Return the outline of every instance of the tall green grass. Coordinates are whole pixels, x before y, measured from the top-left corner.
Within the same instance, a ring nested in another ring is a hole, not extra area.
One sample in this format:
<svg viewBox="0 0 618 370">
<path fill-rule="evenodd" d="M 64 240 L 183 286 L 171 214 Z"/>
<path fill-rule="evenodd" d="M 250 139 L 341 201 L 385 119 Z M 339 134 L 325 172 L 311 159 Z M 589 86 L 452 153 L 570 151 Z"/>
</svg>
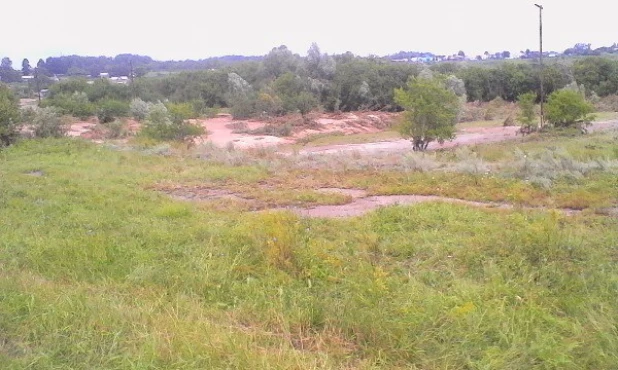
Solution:
<svg viewBox="0 0 618 370">
<path fill-rule="evenodd" d="M 270 173 L 260 166 L 227 166 L 193 159 L 114 151 L 75 140 L 28 141 L 0 152 L 0 368 L 13 369 L 129 369 L 162 368 L 187 369 L 325 369 L 336 368 L 382 369 L 613 369 L 618 361 L 618 309 L 614 302 L 618 289 L 618 219 L 591 215 L 565 216 L 560 213 L 492 210 L 440 203 L 384 208 L 363 217 L 338 220 L 303 219 L 286 212 L 245 213 L 216 211 L 197 204 L 175 201 L 150 189 L 154 184 L 179 181 L 208 184 L 255 183 L 266 181 Z M 414 175 L 420 180 L 435 176 L 430 173 Z"/>
</svg>

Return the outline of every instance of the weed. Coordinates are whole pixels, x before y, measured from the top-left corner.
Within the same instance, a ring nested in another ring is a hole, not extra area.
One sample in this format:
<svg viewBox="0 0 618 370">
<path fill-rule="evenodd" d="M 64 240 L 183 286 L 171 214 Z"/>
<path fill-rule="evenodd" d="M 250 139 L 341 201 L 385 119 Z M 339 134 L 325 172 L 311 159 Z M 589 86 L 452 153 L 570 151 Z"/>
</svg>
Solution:
<svg viewBox="0 0 618 370">
<path fill-rule="evenodd" d="M 367 189 L 369 193 L 443 194 L 465 199 L 516 200 L 524 204 L 563 205 L 581 200 L 580 207 L 615 199 L 613 165 L 591 164 L 613 150 L 603 135 L 583 138 L 551 137 L 552 145 L 579 148 L 568 157 L 558 150 L 536 154 L 549 143 L 524 143 L 528 157 L 536 160 L 525 169 L 507 166 L 513 155 L 507 150 L 495 165 L 502 175 L 476 176 L 452 171 L 457 160 L 484 159 L 483 153 L 506 150 L 502 144 L 495 149 L 475 148 L 475 154 L 439 153 L 423 159 L 441 163 L 434 171 L 402 173 L 401 156 L 360 156 L 358 165 L 350 156 L 319 156 L 285 159 L 271 160 L 272 154 L 220 149 L 208 144 L 189 150 L 192 155 L 201 152 L 205 159 L 179 155 L 175 147 L 167 145 L 165 156 L 119 146 L 114 150 L 77 140 L 26 140 L 0 152 L 0 361 L 5 369 L 38 368 L 325 368 L 513 368 L 614 368 L 618 360 L 616 289 L 618 224 L 610 211 L 566 216 L 558 212 L 488 209 L 441 203 L 386 207 L 361 217 L 337 220 L 301 219 L 285 211 L 248 213 L 238 207 L 219 208 L 172 200 L 155 191 L 157 185 L 237 189 L 264 202 L 324 201 L 313 189 L 326 186 Z M 552 178 L 552 190 L 537 189 L 516 176 L 538 173 L 540 165 L 554 173 L 580 172 L 586 181 L 560 174 Z"/>
<path fill-rule="evenodd" d="M 553 150 L 549 149 L 534 155 L 530 155 L 520 150 L 515 150 L 516 161 L 512 164 L 513 172 L 513 176 L 530 181 L 544 188 L 549 188 L 555 180 L 560 178 L 581 179 L 593 171 L 612 171 L 618 167 L 618 161 L 598 159 L 592 161 L 584 162 L 578 161 L 574 159 L 564 150 Z"/>
</svg>

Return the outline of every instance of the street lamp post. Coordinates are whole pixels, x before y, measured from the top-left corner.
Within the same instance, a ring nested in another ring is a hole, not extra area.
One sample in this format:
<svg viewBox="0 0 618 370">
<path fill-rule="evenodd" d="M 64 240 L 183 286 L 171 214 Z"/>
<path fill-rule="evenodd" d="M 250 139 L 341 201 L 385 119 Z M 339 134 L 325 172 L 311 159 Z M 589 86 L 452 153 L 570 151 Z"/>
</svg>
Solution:
<svg viewBox="0 0 618 370">
<path fill-rule="evenodd" d="M 541 114 L 540 118 L 541 122 L 540 123 L 540 127 L 542 128 L 544 124 L 544 79 L 543 68 L 544 70 L 543 63 L 543 27 L 542 18 L 543 6 L 538 4 L 533 4 L 539 8 L 539 24 L 540 46 L 539 54 L 540 76 L 540 102 Z"/>
</svg>

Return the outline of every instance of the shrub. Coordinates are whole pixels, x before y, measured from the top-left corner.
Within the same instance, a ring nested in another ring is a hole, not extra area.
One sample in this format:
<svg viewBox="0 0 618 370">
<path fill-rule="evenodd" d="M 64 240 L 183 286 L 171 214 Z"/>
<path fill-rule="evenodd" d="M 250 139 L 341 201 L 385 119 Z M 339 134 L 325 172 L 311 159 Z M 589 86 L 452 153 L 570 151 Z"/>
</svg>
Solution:
<svg viewBox="0 0 618 370">
<path fill-rule="evenodd" d="M 130 108 L 128 103 L 116 100 L 105 100 L 100 103 L 96 113 L 100 123 L 109 123 L 113 121 L 119 117 L 124 117 L 128 115 Z"/>
<path fill-rule="evenodd" d="M 65 125 L 62 119 L 60 112 L 55 107 L 48 107 L 36 109 L 31 123 L 33 136 L 37 138 L 44 138 L 51 137 L 58 138 L 64 136 L 66 133 Z"/>
<path fill-rule="evenodd" d="M 490 173 L 491 169 L 489 165 L 481 158 L 474 152 L 467 147 L 462 147 L 456 151 L 457 163 L 454 168 L 457 172 L 468 174 L 474 176 L 475 181 L 478 185 L 478 177 L 485 175 Z"/>
<path fill-rule="evenodd" d="M 220 111 L 220 107 L 206 107 L 199 111 L 202 116 L 208 118 L 212 118 L 216 116 L 219 112 Z"/>
<path fill-rule="evenodd" d="M 588 124 L 593 118 L 590 114 L 595 111 L 593 105 L 586 101 L 578 92 L 571 90 L 559 90 L 551 94 L 546 105 L 546 117 L 548 121 L 555 126 L 564 127 L 572 126 L 578 123 Z"/>
<path fill-rule="evenodd" d="M 435 155 L 431 155 L 424 153 L 408 153 L 403 156 L 402 163 L 403 167 L 406 172 L 428 172 L 433 170 L 439 167 L 439 164 L 436 160 Z"/>
<path fill-rule="evenodd" d="M 69 95 L 65 93 L 59 94 L 48 100 L 43 106 L 53 106 L 58 108 L 64 114 L 72 115 L 81 119 L 86 119 L 95 114 L 96 108 L 94 104 L 90 102 L 86 93 L 77 91 Z"/>
<path fill-rule="evenodd" d="M 172 140 L 185 141 L 191 138 L 204 134 L 204 129 L 200 126 L 184 122 L 174 121 L 172 116 L 163 103 L 158 103 L 153 105 L 147 118 L 144 126 L 142 130 L 142 135 L 157 140 Z"/>
<path fill-rule="evenodd" d="M 287 123 L 282 125 L 267 125 L 262 128 L 258 128 L 250 131 L 251 134 L 256 134 L 260 135 L 260 134 L 273 136 L 280 137 L 287 137 L 291 135 L 293 128 L 291 124 Z"/>
<path fill-rule="evenodd" d="M 540 153 L 534 155 L 530 155 L 518 149 L 514 153 L 516 159 L 512 164 L 512 175 L 517 178 L 529 181 L 534 184 L 546 189 L 550 188 L 555 180 L 562 178 L 580 179 L 594 171 L 605 172 L 614 171 L 618 166 L 618 161 L 612 160 L 594 160 L 586 162 L 581 162 L 571 157 L 568 152 L 561 149 L 553 150 L 546 150 Z"/>
<path fill-rule="evenodd" d="M 258 95 L 256 101 L 256 105 L 255 110 L 263 114 L 264 113 L 270 116 L 278 116 L 284 114 L 283 103 L 279 97 L 274 92 L 270 91 L 261 91 Z"/>
<path fill-rule="evenodd" d="M 153 104 L 148 102 L 146 102 L 139 98 L 136 98 L 131 101 L 129 110 L 131 114 L 137 121 L 141 121 L 145 119 L 148 115 Z"/>
<path fill-rule="evenodd" d="M 534 103 L 536 99 L 536 94 L 531 92 L 520 95 L 518 98 L 518 104 L 521 112 L 517 116 L 517 120 L 521 123 L 522 127 L 530 131 L 535 124 L 536 120 L 536 115 L 534 109 Z"/>
<path fill-rule="evenodd" d="M 232 132 L 238 134 L 241 133 L 246 133 L 250 130 L 249 129 L 247 122 L 243 121 L 235 121 L 225 125 L 225 127 L 234 131 Z"/>
<path fill-rule="evenodd" d="M 180 123 L 188 119 L 195 118 L 197 117 L 197 115 L 192 104 L 190 103 L 167 103 L 166 107 L 171 117 L 172 121 L 177 122 L 175 123 Z"/>
<path fill-rule="evenodd" d="M 508 126 L 514 126 L 515 124 L 515 122 L 512 115 L 509 115 L 503 122 L 503 126 L 507 127 Z"/>
<path fill-rule="evenodd" d="M 17 100 L 9 88 L 5 84 L 0 84 L 0 147 L 9 145 L 17 139 L 18 133 L 16 127 L 18 119 L 19 121 L 20 115 L 19 108 Z"/>
<path fill-rule="evenodd" d="M 241 96 L 232 100 L 230 109 L 232 116 L 236 119 L 244 119 L 252 117 L 256 111 L 256 99 L 252 96 Z"/>
</svg>

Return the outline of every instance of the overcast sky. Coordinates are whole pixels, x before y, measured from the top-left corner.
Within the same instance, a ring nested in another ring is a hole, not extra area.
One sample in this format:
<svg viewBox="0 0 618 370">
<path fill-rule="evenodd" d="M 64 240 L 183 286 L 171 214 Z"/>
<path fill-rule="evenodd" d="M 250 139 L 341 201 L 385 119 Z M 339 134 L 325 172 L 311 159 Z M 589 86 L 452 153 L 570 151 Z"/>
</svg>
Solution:
<svg viewBox="0 0 618 370">
<path fill-rule="evenodd" d="M 424 2 L 396 0 L 363 1 L 355 0 L 312 0 L 306 1 L 262 0 L 221 0 L 214 2 L 191 0 L 156 1 L 114 0 L 99 1 L 83 0 L 30 0 L 26 2 L 12 1 L 1 6 L 2 14 L 0 25 L 0 57 L 9 55 L 17 69 L 25 56 L 34 64 L 41 57 L 77 54 L 113 56 L 120 53 L 149 55 L 156 59 L 195 59 L 232 54 L 263 55 L 276 46 L 285 45 L 294 52 L 304 55 L 312 42 L 316 42 L 322 51 L 333 54 L 350 51 L 357 55 L 384 55 L 401 51 L 429 51 L 441 54 L 452 54 L 462 50 L 470 55 L 507 50 L 516 53 L 527 48 L 535 51 L 538 47 L 538 10 L 531 0 L 429 0 Z M 618 2 L 607 0 L 544 0 L 544 49 L 562 51 L 578 42 L 592 43 L 594 47 L 606 46 L 618 41 Z"/>
</svg>

